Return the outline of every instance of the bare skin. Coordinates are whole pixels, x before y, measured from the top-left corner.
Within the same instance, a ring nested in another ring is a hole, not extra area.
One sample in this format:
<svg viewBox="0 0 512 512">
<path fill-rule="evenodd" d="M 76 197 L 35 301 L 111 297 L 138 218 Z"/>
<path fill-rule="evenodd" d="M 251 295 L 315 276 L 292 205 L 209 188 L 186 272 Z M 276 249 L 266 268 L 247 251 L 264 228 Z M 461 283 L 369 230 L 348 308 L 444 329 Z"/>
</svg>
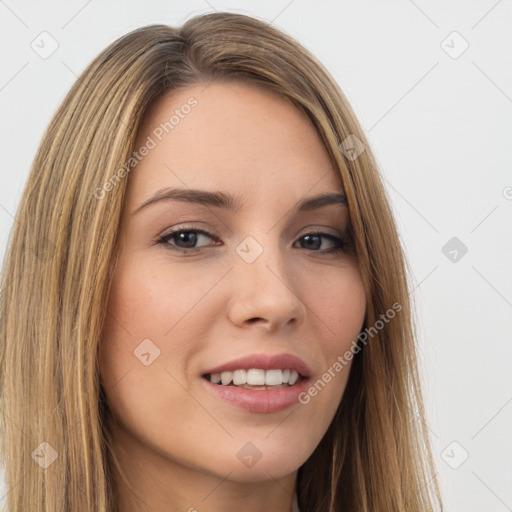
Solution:
<svg viewBox="0 0 512 512">
<path fill-rule="evenodd" d="M 305 360 L 311 370 L 311 384 L 317 381 L 357 337 L 363 324 L 366 300 L 353 245 L 342 246 L 326 234 L 345 241 L 350 220 L 347 207 L 340 203 L 298 213 L 292 209 L 302 200 L 323 193 L 343 193 L 342 185 L 313 126 L 304 114 L 282 98 L 254 86 L 235 82 L 212 82 L 173 92 L 157 101 L 147 115 L 135 146 L 140 148 L 150 135 L 157 143 L 129 174 L 121 228 L 123 244 L 113 280 L 100 356 L 100 372 L 109 403 L 119 422 L 114 425 L 114 451 L 139 499 L 120 481 L 120 511 L 180 511 L 239 512 L 290 511 L 298 469 L 314 451 L 332 420 L 345 389 L 350 365 L 341 370 L 306 406 L 298 402 L 280 412 L 258 413 L 242 410 L 209 392 L 201 375 L 210 368 L 253 353 L 291 353 Z M 220 191 L 237 197 L 243 204 L 238 211 L 175 200 L 161 200 L 135 211 L 154 194 L 168 187 Z M 191 97 L 198 102 L 160 142 L 151 134 Z M 249 236 L 264 250 L 252 263 L 246 262 L 235 249 Z M 255 446 L 262 457 L 249 468 L 237 454 L 248 442 Z M 134 353 L 145 339 L 152 340 L 145 348 L 152 362 L 146 366 Z M 157 240 L 177 227 L 193 235 L 175 235 L 160 244 Z M 324 232 L 306 240 L 306 234 Z M 205 230 L 209 235 L 197 234 L 196 229 Z M 338 247 L 335 253 L 321 252 Z"/>
</svg>

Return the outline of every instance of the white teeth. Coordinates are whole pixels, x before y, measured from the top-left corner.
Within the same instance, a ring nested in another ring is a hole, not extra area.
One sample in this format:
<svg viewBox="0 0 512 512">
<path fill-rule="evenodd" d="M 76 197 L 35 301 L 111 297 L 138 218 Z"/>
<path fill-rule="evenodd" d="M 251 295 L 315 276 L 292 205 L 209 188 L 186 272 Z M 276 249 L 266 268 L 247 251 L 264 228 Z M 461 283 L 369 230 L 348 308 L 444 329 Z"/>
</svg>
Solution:
<svg viewBox="0 0 512 512">
<path fill-rule="evenodd" d="M 222 371 L 221 376 L 222 385 L 229 385 L 232 380 L 232 372 L 223 372 Z"/>
<path fill-rule="evenodd" d="M 298 372 L 294 370 L 291 370 L 290 374 L 289 381 L 288 380 L 289 385 L 293 385 L 298 379 Z"/>
<path fill-rule="evenodd" d="M 276 370 L 268 370 L 265 375 L 265 384 L 268 385 L 278 385 L 282 384 L 283 380 L 282 379 L 282 370 L 278 369 Z"/>
<path fill-rule="evenodd" d="M 283 370 L 279 369 L 266 370 L 260 369 L 251 369 L 247 370 L 241 369 L 242 370 L 228 371 L 218 373 L 214 373 L 209 376 L 209 380 L 215 384 L 221 383 L 226 386 L 233 383 L 233 385 L 242 386 L 246 384 L 253 386 L 277 386 L 283 384 L 293 385 L 297 382 L 299 375 L 297 371 L 288 369 Z"/>
<path fill-rule="evenodd" d="M 233 384 L 236 385 L 242 385 L 247 383 L 247 374 L 246 370 L 237 370 L 233 372 Z"/>
<path fill-rule="evenodd" d="M 249 369 L 247 372 L 247 384 L 252 385 L 265 385 L 265 372 L 264 370 L 256 369 Z"/>
</svg>

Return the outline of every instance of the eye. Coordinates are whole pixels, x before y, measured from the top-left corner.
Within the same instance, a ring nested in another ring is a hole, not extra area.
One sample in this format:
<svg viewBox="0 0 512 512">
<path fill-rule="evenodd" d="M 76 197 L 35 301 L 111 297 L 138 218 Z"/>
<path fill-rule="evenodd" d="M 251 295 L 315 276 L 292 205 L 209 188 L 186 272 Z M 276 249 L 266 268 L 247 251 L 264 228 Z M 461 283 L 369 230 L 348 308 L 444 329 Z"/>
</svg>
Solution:
<svg viewBox="0 0 512 512">
<path fill-rule="evenodd" d="M 214 245 L 220 245 L 219 240 L 211 234 L 201 229 L 187 228 L 182 227 L 171 231 L 157 239 L 156 242 L 164 245 L 170 250 L 183 253 L 200 252 L 201 247 L 208 247 L 209 243 L 198 247 L 197 244 L 203 239 L 215 240 Z M 335 254 L 341 252 L 346 252 L 348 247 L 353 242 L 347 234 L 340 237 L 324 232 L 313 232 L 306 234 L 299 238 L 297 242 L 302 242 L 300 248 L 307 249 L 313 252 L 321 254 Z M 321 249 L 325 243 L 333 247 Z"/>
<path fill-rule="evenodd" d="M 156 243 L 167 244 L 171 250 L 175 250 L 181 252 L 198 252 L 196 245 L 200 239 L 204 237 L 212 239 L 215 238 L 204 230 L 196 229 L 190 229 L 181 228 L 172 231 L 159 238 Z M 169 243 L 172 239 L 173 244 Z M 172 247 L 174 243 L 175 247 Z"/>
<path fill-rule="evenodd" d="M 299 239 L 304 241 L 305 248 L 310 249 L 321 254 L 335 254 L 341 252 L 346 252 L 348 247 L 352 242 L 348 234 L 341 237 L 322 232 L 315 232 L 304 235 Z M 322 245 L 322 239 L 326 240 L 335 245 L 330 248 L 319 250 Z"/>
</svg>

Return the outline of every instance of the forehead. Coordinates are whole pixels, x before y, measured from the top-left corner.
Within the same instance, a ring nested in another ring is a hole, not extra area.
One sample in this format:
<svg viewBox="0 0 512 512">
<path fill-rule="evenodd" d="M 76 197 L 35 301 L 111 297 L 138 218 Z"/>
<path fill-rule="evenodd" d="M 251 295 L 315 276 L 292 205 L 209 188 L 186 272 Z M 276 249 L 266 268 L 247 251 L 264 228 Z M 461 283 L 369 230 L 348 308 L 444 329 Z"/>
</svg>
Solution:
<svg viewBox="0 0 512 512">
<path fill-rule="evenodd" d="M 169 93 L 154 103 L 146 114 L 137 138 L 136 147 L 153 146 L 130 174 L 127 201 L 138 200 L 159 189 L 170 186 L 224 190 L 243 197 L 274 198 L 279 195 L 282 202 L 288 196 L 299 199 L 309 192 L 343 191 L 340 179 L 318 134 L 306 114 L 287 100 L 272 92 L 251 84 L 232 81 L 196 85 Z"/>
</svg>

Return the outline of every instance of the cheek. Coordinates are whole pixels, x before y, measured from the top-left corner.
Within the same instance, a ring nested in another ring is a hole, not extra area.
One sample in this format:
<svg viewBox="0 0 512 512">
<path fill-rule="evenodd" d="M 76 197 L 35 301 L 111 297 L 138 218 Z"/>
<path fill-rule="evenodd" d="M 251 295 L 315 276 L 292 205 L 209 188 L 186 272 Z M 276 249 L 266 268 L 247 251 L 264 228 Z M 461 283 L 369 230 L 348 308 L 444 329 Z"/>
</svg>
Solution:
<svg viewBox="0 0 512 512">
<path fill-rule="evenodd" d="M 349 266 L 324 276 L 319 276 L 315 279 L 308 278 L 305 304 L 311 310 L 309 314 L 310 320 L 322 328 L 324 347 L 329 353 L 344 351 L 358 335 L 363 325 L 366 309 L 366 301 L 364 285 L 358 269 L 354 266 Z"/>
<path fill-rule="evenodd" d="M 363 326 L 366 310 L 366 300 L 364 284 L 357 268 L 355 266 L 345 268 L 340 272 L 332 273 L 329 279 L 317 278 L 315 287 L 309 280 L 306 305 L 308 306 L 311 321 L 321 332 L 318 338 L 321 345 L 322 361 L 320 372 L 312 382 L 302 399 L 303 405 L 316 404 L 310 408 L 311 415 L 311 421 L 318 421 L 327 426 L 333 417 L 344 392 L 352 363 L 352 355 L 359 334 Z"/>
<path fill-rule="evenodd" d="M 215 285 L 222 274 L 208 269 L 200 273 L 178 269 L 171 272 L 164 262 L 157 261 L 150 264 L 135 256 L 128 258 L 121 258 L 112 281 L 107 311 L 100 350 L 100 366 L 103 370 L 104 383 L 113 385 L 132 368 L 137 368 L 142 364 L 136 357 L 140 347 L 148 346 L 151 353 L 152 345 L 144 340 L 150 340 L 155 346 L 154 353 L 159 354 L 154 366 L 166 365 L 168 359 L 176 359 L 176 354 L 186 354 L 190 338 L 200 339 L 206 328 L 198 317 L 205 314 L 201 301 Z"/>
<path fill-rule="evenodd" d="M 101 340 L 99 361 L 102 380 L 111 408 L 125 425 L 138 425 L 141 416 L 152 422 L 156 412 L 169 409 L 169 404 L 165 402 L 165 397 L 174 396 L 179 393 L 173 381 L 165 371 L 168 348 L 163 341 L 167 332 L 172 331 L 166 339 L 171 339 L 173 327 L 183 315 L 182 308 L 192 299 L 188 296 L 191 288 L 183 288 L 185 278 L 179 273 L 174 273 L 171 278 L 161 273 L 157 266 L 144 265 L 134 257 L 119 261 L 111 286 L 106 318 Z M 177 344 L 173 343 L 173 349 L 180 352 L 179 339 Z M 158 395 L 154 394 L 155 389 L 159 390 Z"/>
<path fill-rule="evenodd" d="M 159 339 L 166 336 L 180 320 L 190 313 L 194 306 L 212 287 L 218 279 L 215 273 L 211 272 L 200 274 L 188 272 L 179 268 L 170 272 L 168 266 L 159 262 L 152 264 L 137 258 L 131 258 L 127 262 L 119 266 L 113 280 L 108 307 L 109 321 L 118 325 L 113 327 L 118 330 L 124 328 L 124 336 L 142 339 L 153 336 Z"/>
<path fill-rule="evenodd" d="M 173 287 L 165 287 L 165 283 L 146 272 L 142 266 L 121 260 L 117 267 L 111 286 L 105 322 L 103 330 L 100 351 L 100 366 L 104 382 L 109 388 L 114 386 L 137 362 L 134 352 L 144 340 L 156 340 L 164 330 L 169 328 L 170 315 L 166 313 L 166 297 L 162 296 L 166 289 L 168 293 Z"/>
</svg>

